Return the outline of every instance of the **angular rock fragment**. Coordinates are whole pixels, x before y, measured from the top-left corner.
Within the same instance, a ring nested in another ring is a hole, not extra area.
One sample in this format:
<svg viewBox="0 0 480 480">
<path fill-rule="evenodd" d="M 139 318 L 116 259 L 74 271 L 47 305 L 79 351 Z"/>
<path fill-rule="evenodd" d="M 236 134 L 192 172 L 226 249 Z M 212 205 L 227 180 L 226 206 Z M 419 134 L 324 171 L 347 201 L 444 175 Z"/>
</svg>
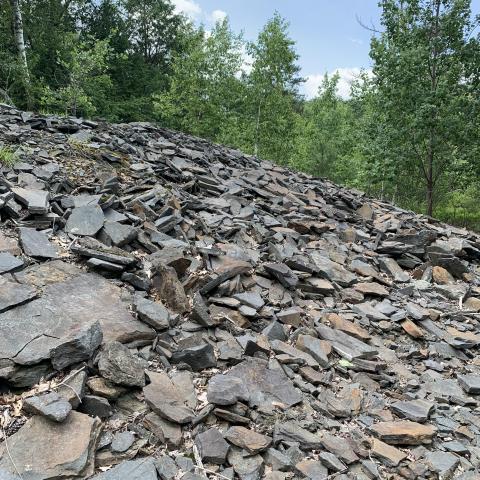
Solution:
<svg viewBox="0 0 480 480">
<path fill-rule="evenodd" d="M 154 412 L 167 420 L 175 423 L 184 424 L 191 422 L 194 417 L 194 412 L 187 404 L 186 399 L 178 385 L 164 373 L 159 373 L 149 372 L 150 384 L 144 387 L 143 391 L 145 396 L 145 400 L 149 406 Z"/>
<path fill-rule="evenodd" d="M 80 206 L 73 209 L 67 221 L 65 228 L 66 232 L 74 235 L 85 236 L 95 236 L 102 227 L 104 223 L 104 215 L 102 209 L 97 205 Z"/>
<path fill-rule="evenodd" d="M 281 442 L 297 442 L 302 450 L 312 450 L 321 448 L 322 444 L 322 438 L 318 434 L 312 433 L 300 426 L 298 422 L 294 421 L 281 422 L 277 421 L 274 426 L 273 439 L 274 445 L 277 445 Z"/>
<path fill-rule="evenodd" d="M 17 270 L 21 268 L 25 264 L 22 260 L 14 256 L 9 253 L 0 253 L 0 274 Z"/>
<path fill-rule="evenodd" d="M 423 423 L 427 421 L 431 412 L 434 408 L 434 404 L 426 400 L 418 399 L 417 400 L 405 401 L 397 402 L 391 405 L 391 409 L 401 417 L 406 418 L 415 422 Z"/>
<path fill-rule="evenodd" d="M 381 422 L 372 426 L 372 430 L 378 437 L 381 440 L 388 444 L 399 445 L 418 445 L 431 443 L 433 438 L 436 433 L 436 428 L 431 425 L 423 425 L 415 422 L 407 421 L 399 421 L 397 422 Z"/>
<path fill-rule="evenodd" d="M 205 343 L 205 344 L 189 348 L 185 348 L 174 352 L 172 359 L 172 363 L 187 363 L 194 371 L 198 371 L 216 366 L 216 357 L 212 345 Z"/>
<path fill-rule="evenodd" d="M 329 365 L 329 361 L 327 356 L 323 348 L 321 341 L 317 338 L 313 337 L 309 335 L 299 335 L 297 340 L 296 347 L 312 356 L 320 366 L 325 368 Z"/>
<path fill-rule="evenodd" d="M 459 384 L 465 392 L 471 394 L 476 395 L 480 394 L 480 375 L 466 374 L 468 375 L 458 375 L 457 378 Z"/>
<path fill-rule="evenodd" d="M 157 480 L 157 471 L 155 466 L 154 459 L 146 457 L 148 458 L 141 458 L 134 460 L 125 461 L 104 472 L 98 474 L 91 478 L 93 480 L 118 480 L 122 479 L 135 480 Z"/>
<path fill-rule="evenodd" d="M 29 213 L 34 214 L 44 214 L 48 212 L 49 204 L 48 205 L 49 196 L 48 191 L 29 189 L 18 187 L 14 187 L 12 191 L 15 197 L 15 199 L 27 207 Z"/>
<path fill-rule="evenodd" d="M 259 455 L 245 455 L 245 452 L 237 448 L 230 448 L 228 455 L 228 462 L 233 468 L 235 472 L 241 480 L 259 480 L 263 474 L 264 466 L 263 458 Z"/>
<path fill-rule="evenodd" d="M 126 386 L 135 387 L 143 387 L 145 383 L 144 364 L 130 352 L 128 348 L 118 342 L 112 342 L 105 345 L 100 355 L 98 366 L 101 375 L 106 379 L 116 384 Z"/>
<path fill-rule="evenodd" d="M 227 405 L 235 403 L 239 400 L 248 401 L 252 407 L 260 405 L 272 407 L 277 404 L 286 409 L 302 401 L 302 395 L 294 386 L 282 370 L 269 368 L 266 361 L 255 358 L 248 358 L 224 375 L 215 375 L 210 379 L 207 392 L 209 401 L 216 402 L 221 405 Z"/>
<path fill-rule="evenodd" d="M 5 275 L 0 278 L 0 313 L 10 309 L 15 306 L 24 304 L 35 298 L 37 295 L 37 291 L 33 288 L 27 285 L 22 285 L 15 282 Z M 6 326 L 7 322 L 3 325 Z"/>
<path fill-rule="evenodd" d="M 273 440 L 269 437 L 258 433 L 241 426 L 232 426 L 225 434 L 225 439 L 236 446 L 245 450 L 252 454 L 256 454 L 266 450 L 270 445 Z"/>
<path fill-rule="evenodd" d="M 110 246 L 112 245 L 117 247 L 121 247 L 128 244 L 136 239 L 138 233 L 137 229 L 129 225 L 124 225 L 120 223 L 114 222 L 107 222 L 103 227 L 99 235 L 99 239 L 107 245 Z"/>
<path fill-rule="evenodd" d="M 25 254 L 32 257 L 37 258 L 49 259 L 58 258 L 58 255 L 56 247 L 50 243 L 44 232 L 33 229 L 34 228 L 19 227 L 19 234 L 22 247 Z"/>
<path fill-rule="evenodd" d="M 169 323 L 170 315 L 169 311 L 160 303 L 149 300 L 138 296 L 135 301 L 135 307 L 139 318 L 146 323 L 158 331 L 168 329 L 170 325 Z"/>
<path fill-rule="evenodd" d="M 57 422 L 62 422 L 66 419 L 72 408 L 70 403 L 55 392 L 51 392 L 46 394 L 27 398 L 23 403 L 23 409 L 28 413 L 42 415 L 51 420 Z"/>
<path fill-rule="evenodd" d="M 295 465 L 296 470 L 303 476 L 311 480 L 318 480 L 323 479 L 328 477 L 328 469 L 320 461 L 314 460 L 303 460 Z"/>
<path fill-rule="evenodd" d="M 8 443 L 9 455 L 5 454 L 6 444 L 0 445 L 0 468 L 12 474 L 17 474 L 17 469 L 22 478 L 39 479 L 70 478 L 84 478 L 92 475 L 94 470 L 94 454 L 97 441 L 101 431 L 101 425 L 98 418 L 92 418 L 86 415 L 73 411 L 63 423 L 52 422 L 41 416 L 34 416 L 16 433 L 10 437 Z M 12 463 L 11 458 L 15 458 L 15 467 Z"/>
<path fill-rule="evenodd" d="M 229 447 L 228 443 L 224 439 L 221 433 L 216 428 L 212 428 L 200 434 L 195 438 L 195 442 L 202 460 L 209 463 L 221 464 L 225 463 Z"/>
<path fill-rule="evenodd" d="M 373 457 L 378 458 L 381 462 L 390 467 L 397 467 L 401 461 L 407 458 L 407 454 L 396 448 L 381 441 L 377 439 L 372 439 L 372 443 L 371 452 Z"/>
</svg>

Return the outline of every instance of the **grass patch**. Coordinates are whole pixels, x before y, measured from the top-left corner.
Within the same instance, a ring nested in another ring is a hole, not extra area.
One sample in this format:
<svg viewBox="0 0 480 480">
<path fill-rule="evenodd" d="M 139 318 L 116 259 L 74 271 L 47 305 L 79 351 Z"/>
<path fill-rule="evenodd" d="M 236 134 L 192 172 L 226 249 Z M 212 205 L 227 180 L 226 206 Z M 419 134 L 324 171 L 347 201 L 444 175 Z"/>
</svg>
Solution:
<svg viewBox="0 0 480 480">
<path fill-rule="evenodd" d="M 3 166 L 11 169 L 17 160 L 17 156 L 14 150 L 11 148 L 7 146 L 0 146 L 0 165 L 4 165 Z"/>
</svg>

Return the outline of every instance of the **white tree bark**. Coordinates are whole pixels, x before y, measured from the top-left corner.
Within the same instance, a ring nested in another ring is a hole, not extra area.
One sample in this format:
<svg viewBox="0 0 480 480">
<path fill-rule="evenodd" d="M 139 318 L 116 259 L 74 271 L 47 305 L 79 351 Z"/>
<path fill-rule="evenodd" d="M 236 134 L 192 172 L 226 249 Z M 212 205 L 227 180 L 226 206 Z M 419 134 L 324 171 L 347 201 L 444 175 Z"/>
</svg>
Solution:
<svg viewBox="0 0 480 480">
<path fill-rule="evenodd" d="M 24 70 L 25 80 L 28 84 L 29 80 L 29 72 L 26 54 L 25 42 L 24 41 L 23 23 L 21 10 L 20 5 L 20 0 L 10 0 L 12 10 L 13 24 L 13 29 L 15 42 L 19 59 Z"/>
</svg>

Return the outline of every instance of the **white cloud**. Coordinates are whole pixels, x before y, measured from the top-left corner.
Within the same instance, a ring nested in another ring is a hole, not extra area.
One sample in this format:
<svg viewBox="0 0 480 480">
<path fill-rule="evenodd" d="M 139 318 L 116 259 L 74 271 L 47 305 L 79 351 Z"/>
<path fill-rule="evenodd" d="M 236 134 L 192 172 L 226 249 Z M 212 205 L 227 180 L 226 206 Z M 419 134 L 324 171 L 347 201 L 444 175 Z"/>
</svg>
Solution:
<svg viewBox="0 0 480 480">
<path fill-rule="evenodd" d="M 187 16 L 192 19 L 196 19 L 202 14 L 202 10 L 199 4 L 192 0 L 173 0 L 173 5 L 174 3 L 176 13 L 181 13 Z"/>
<path fill-rule="evenodd" d="M 327 73 L 329 76 L 333 76 L 337 71 L 340 77 L 338 84 L 338 95 L 342 98 L 346 99 L 350 98 L 351 92 L 351 85 L 361 72 L 363 70 L 357 67 L 351 68 L 339 68 Z M 307 76 L 304 86 L 304 92 L 307 98 L 310 99 L 314 97 L 318 94 L 318 89 L 322 82 L 325 74 L 313 74 Z M 371 75 L 371 70 L 367 70 L 367 74 Z"/>
<path fill-rule="evenodd" d="M 363 40 L 356 38 L 349 38 L 349 40 L 350 42 L 358 45 L 362 45 L 364 44 Z"/>
<path fill-rule="evenodd" d="M 225 11 L 217 9 L 217 10 L 212 11 L 209 17 L 212 23 L 215 24 L 219 21 L 221 21 L 227 17 L 227 13 Z"/>
</svg>

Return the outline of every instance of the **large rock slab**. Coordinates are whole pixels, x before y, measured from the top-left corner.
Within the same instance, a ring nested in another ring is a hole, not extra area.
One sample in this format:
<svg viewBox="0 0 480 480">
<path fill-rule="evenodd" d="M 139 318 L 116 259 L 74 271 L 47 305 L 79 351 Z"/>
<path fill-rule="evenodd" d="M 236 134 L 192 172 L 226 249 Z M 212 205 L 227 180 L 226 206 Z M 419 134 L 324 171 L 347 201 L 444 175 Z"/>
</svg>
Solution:
<svg viewBox="0 0 480 480">
<path fill-rule="evenodd" d="M 34 228 L 20 227 L 19 232 L 20 240 L 25 254 L 32 257 L 38 258 L 49 259 L 58 258 L 58 253 L 56 248 L 48 239 L 44 232 L 38 231 Z"/>
<path fill-rule="evenodd" d="M 89 358 L 101 341 L 100 332 L 105 332 L 104 337 L 105 342 L 114 341 L 127 342 L 151 340 L 155 336 L 154 331 L 143 323 L 133 318 L 121 300 L 121 289 L 98 275 L 81 273 L 78 269 L 64 268 L 62 262 L 58 262 L 52 266 L 30 270 L 21 277 L 21 281 L 25 283 L 20 289 L 33 290 L 27 283 L 44 286 L 41 297 L 30 302 L 0 314 L 2 333 L 0 337 L 0 350 L 4 359 L 9 359 L 19 365 L 32 365 L 51 358 L 56 368 L 63 368 L 72 363 Z"/>
<path fill-rule="evenodd" d="M 34 416 L 16 433 L 8 439 L 8 455 L 5 444 L 0 446 L 0 473 L 2 469 L 12 474 L 17 474 L 17 470 L 24 480 L 41 480 L 71 478 L 84 478 L 93 474 L 94 466 L 94 454 L 101 428 L 99 419 L 95 418 L 73 411 L 63 423 L 55 423 L 41 416 Z M 15 467 L 12 463 L 11 457 L 15 462 Z"/>
<path fill-rule="evenodd" d="M 301 402 L 302 398 L 300 391 L 296 389 L 282 370 L 269 368 L 268 362 L 255 358 L 249 358 L 233 368 L 226 374 L 213 376 L 209 383 L 207 393 L 210 402 L 222 405 L 234 404 L 238 400 L 248 401 L 251 406 L 267 406 L 271 408 L 279 404 L 286 408 Z"/>
<path fill-rule="evenodd" d="M 25 205 L 31 214 L 44 214 L 48 212 L 48 207 L 49 193 L 45 191 L 41 190 L 27 189 L 19 187 L 12 188 L 12 191 L 16 200 Z"/>
<path fill-rule="evenodd" d="M 20 259 L 7 252 L 2 252 L 0 255 L 0 274 L 16 270 L 20 268 L 24 265 L 24 262 Z"/>
<path fill-rule="evenodd" d="M 94 480 L 157 480 L 157 472 L 153 458 L 148 457 L 146 458 L 141 458 L 134 460 L 125 461 L 104 472 L 98 474 L 91 478 Z"/>
<path fill-rule="evenodd" d="M 36 289 L 28 285 L 22 285 L 15 282 L 10 276 L 2 276 L 0 279 L 0 313 L 5 311 L 18 305 L 21 305 L 35 298 L 37 295 Z"/>
</svg>

